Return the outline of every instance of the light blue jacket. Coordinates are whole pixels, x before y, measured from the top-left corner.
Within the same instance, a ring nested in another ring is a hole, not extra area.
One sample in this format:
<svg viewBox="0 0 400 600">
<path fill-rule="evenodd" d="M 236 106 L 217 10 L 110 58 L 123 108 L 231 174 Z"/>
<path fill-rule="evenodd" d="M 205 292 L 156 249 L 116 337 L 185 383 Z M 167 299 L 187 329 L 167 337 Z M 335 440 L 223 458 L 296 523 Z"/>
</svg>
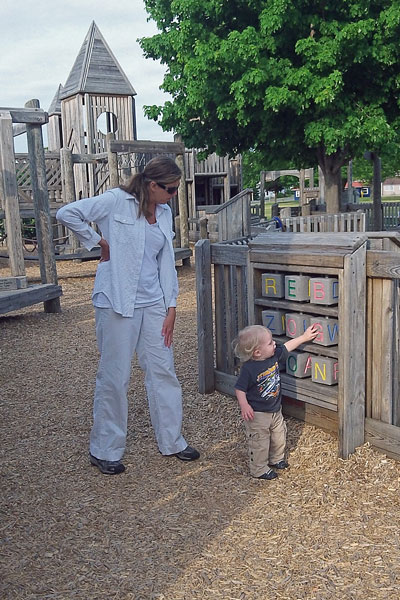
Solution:
<svg viewBox="0 0 400 600">
<path fill-rule="evenodd" d="M 114 311 L 127 318 L 133 315 L 138 283 L 143 259 L 145 239 L 145 216 L 138 217 L 138 200 L 119 188 L 114 188 L 98 196 L 80 200 L 63 206 L 57 211 L 56 218 L 76 235 L 80 242 L 89 250 L 99 243 L 101 236 L 88 224 L 92 222 L 97 224 L 104 238 L 110 246 L 110 260 L 99 264 L 97 270 L 92 298 L 100 291 L 108 297 Z M 158 266 L 160 283 L 166 309 L 176 306 L 178 291 L 178 285 L 172 241 L 174 234 L 172 228 L 172 214 L 169 206 L 160 204 L 156 206 L 156 216 L 160 229 L 165 235 L 165 243 L 158 256 Z"/>
</svg>

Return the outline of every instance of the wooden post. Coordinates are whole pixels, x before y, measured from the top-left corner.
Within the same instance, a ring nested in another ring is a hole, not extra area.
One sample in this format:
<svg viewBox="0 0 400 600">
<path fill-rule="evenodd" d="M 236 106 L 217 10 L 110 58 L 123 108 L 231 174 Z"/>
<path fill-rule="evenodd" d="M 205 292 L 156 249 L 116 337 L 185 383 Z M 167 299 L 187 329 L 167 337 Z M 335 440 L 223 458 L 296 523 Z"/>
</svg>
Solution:
<svg viewBox="0 0 400 600">
<path fill-rule="evenodd" d="M 308 169 L 309 179 L 309 183 L 308 187 L 310 188 L 314 188 L 314 170 L 312 167 Z"/>
<path fill-rule="evenodd" d="M 230 161 L 228 156 L 226 156 L 224 161 L 225 163 L 225 170 L 227 174 L 224 177 L 224 202 L 227 202 L 230 198 Z"/>
<path fill-rule="evenodd" d="M 110 146 L 110 141 L 115 139 L 115 133 L 109 132 L 106 136 L 106 146 L 107 150 L 108 160 L 110 187 L 113 188 L 119 187 L 118 160 L 117 153 L 111 151 Z"/>
<path fill-rule="evenodd" d="M 374 152 L 372 153 L 373 169 L 373 231 L 382 231 L 384 227 L 383 226 L 382 203 L 381 200 L 381 160 L 379 156 Z"/>
<path fill-rule="evenodd" d="M 341 316 L 340 327 L 339 379 L 338 411 L 339 445 L 339 456 L 346 459 L 356 448 L 364 443 L 365 399 L 365 357 L 366 293 L 366 242 L 354 252 L 344 257 L 344 268 L 339 275 L 340 294 L 339 299 L 339 312 Z"/>
<path fill-rule="evenodd" d="M 192 148 L 190 158 L 190 162 L 192 174 L 191 194 L 192 208 L 192 218 L 197 218 L 196 194 L 196 178 L 195 178 L 197 162 L 196 155 L 196 150 Z"/>
<path fill-rule="evenodd" d="M 321 168 L 322 167 L 318 167 L 318 179 L 319 195 L 320 203 L 323 204 L 325 203 L 325 179 L 324 174 Z"/>
<path fill-rule="evenodd" d="M 75 183 L 73 165 L 72 153 L 70 149 L 66 147 L 60 149 L 62 182 L 62 190 L 63 198 L 65 203 L 70 203 L 76 201 Z M 80 245 L 78 240 L 72 232 L 68 230 L 68 243 L 73 254 L 76 252 Z"/>
<path fill-rule="evenodd" d="M 347 183 L 348 187 L 347 194 L 347 200 L 348 204 L 352 204 L 353 202 L 353 188 L 352 183 L 353 185 L 352 166 L 352 161 L 350 160 L 347 167 Z"/>
<path fill-rule="evenodd" d="M 198 347 L 198 372 L 199 392 L 203 394 L 207 393 L 211 393 L 215 391 L 214 377 L 214 355 L 213 332 L 212 296 L 211 289 L 211 248 L 209 240 L 199 240 L 195 246 L 196 289 L 197 301 L 197 325 Z"/>
<path fill-rule="evenodd" d="M 207 217 L 203 217 L 199 220 L 200 232 L 200 239 L 207 239 L 208 237 L 207 225 L 208 221 Z"/>
<path fill-rule="evenodd" d="M 373 162 L 373 231 L 383 231 L 383 221 L 381 197 L 381 160 L 378 155 L 374 152 L 366 151 L 363 155 L 365 159 Z"/>
<path fill-rule="evenodd" d="M 275 217 L 275 216 L 279 217 L 279 205 L 276 201 L 271 207 L 271 217 Z"/>
<path fill-rule="evenodd" d="M 9 112 L 3 110 L 0 114 L 0 161 L 1 183 L 5 217 L 5 222 L 7 237 L 7 245 L 12 276 L 25 276 L 25 271 L 21 225 L 18 198 L 18 189 L 16 176 L 12 126 L 12 118 Z"/>
<path fill-rule="evenodd" d="M 260 203 L 260 219 L 264 219 L 265 217 L 265 171 L 261 171 L 260 174 L 260 199 L 259 197 Z"/>
<path fill-rule="evenodd" d="M 181 248 L 181 236 L 180 221 L 180 217 L 181 216 L 177 215 L 174 220 L 175 224 L 175 230 L 174 247 Z"/>
<path fill-rule="evenodd" d="M 189 248 L 189 238 L 188 215 L 187 195 L 186 184 L 185 163 L 183 154 L 176 154 L 176 162 L 182 173 L 181 183 L 178 190 L 178 202 L 180 221 L 181 243 L 183 248 Z M 174 141 L 178 142 L 182 142 L 182 138 L 176 134 L 174 137 Z"/>
<path fill-rule="evenodd" d="M 76 200 L 74 180 L 73 166 L 72 153 L 70 149 L 66 147 L 62 147 L 60 151 L 61 164 L 62 182 L 62 191 L 63 199 L 65 203 L 70 203 Z"/>
<path fill-rule="evenodd" d="M 304 169 L 300 169 L 299 174 L 299 190 L 300 194 L 299 203 L 301 207 L 304 203 L 304 199 L 305 177 L 305 171 Z"/>
<path fill-rule="evenodd" d="M 39 260 L 40 270 L 42 283 L 50 283 L 57 284 L 57 274 L 54 250 L 47 184 L 46 169 L 41 125 L 27 123 L 27 138 L 32 187 Z M 44 302 L 44 308 L 45 312 L 61 312 L 60 300 L 59 297 Z M 34 99 L 27 102 L 25 106 L 29 108 L 40 108 L 39 100 Z"/>
</svg>

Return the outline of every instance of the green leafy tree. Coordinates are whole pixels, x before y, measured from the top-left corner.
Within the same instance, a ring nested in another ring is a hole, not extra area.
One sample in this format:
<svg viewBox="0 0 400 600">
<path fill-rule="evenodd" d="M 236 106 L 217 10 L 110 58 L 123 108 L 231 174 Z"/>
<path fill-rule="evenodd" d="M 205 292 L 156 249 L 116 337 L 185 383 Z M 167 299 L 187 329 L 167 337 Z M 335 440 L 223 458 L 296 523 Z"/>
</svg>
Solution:
<svg viewBox="0 0 400 600">
<path fill-rule="evenodd" d="M 318 162 L 325 176 L 328 213 L 339 211 L 339 183 L 341 167 L 350 159 L 361 155 L 366 150 L 380 151 L 386 144 L 398 141 L 400 70 L 400 0 L 327 0 L 323 2 L 312 0 L 145 0 L 146 9 L 157 25 L 159 33 L 140 42 L 146 56 L 167 64 L 167 72 L 161 87 L 173 97 L 162 106 L 147 106 L 146 116 L 159 121 L 164 130 L 174 130 L 181 134 L 186 144 L 213 152 L 234 154 L 252 148 L 264 155 L 299 168 Z"/>
</svg>

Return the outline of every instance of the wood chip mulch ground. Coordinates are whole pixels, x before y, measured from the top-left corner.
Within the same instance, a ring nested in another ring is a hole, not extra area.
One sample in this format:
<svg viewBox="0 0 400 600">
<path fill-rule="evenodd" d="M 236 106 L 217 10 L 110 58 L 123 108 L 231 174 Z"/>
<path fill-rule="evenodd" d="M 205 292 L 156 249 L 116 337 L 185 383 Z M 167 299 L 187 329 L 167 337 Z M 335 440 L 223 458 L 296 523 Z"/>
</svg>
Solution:
<svg viewBox="0 0 400 600">
<path fill-rule="evenodd" d="M 68 261 L 56 264 L 63 291 L 61 314 L 44 314 L 41 304 L 0 317 L 1 475 L 1 553 L 0 596 L 2 600 L 254 600 L 398 600 L 400 596 L 400 464 L 364 445 L 347 462 L 337 458 L 337 440 L 320 430 L 293 419 L 288 420 L 288 442 L 290 469 L 274 481 L 259 481 L 249 478 L 244 435 L 235 399 L 216 393 L 204 397 L 197 392 L 195 280 L 193 267 L 178 267 L 181 290 L 175 340 L 176 369 L 184 391 L 184 432 L 187 440 L 201 451 L 201 460 L 188 464 L 159 455 L 150 425 L 141 371 L 136 363 L 132 367 L 128 440 L 125 458 L 126 473 L 109 478 L 88 464 L 87 448 L 91 419 L 93 387 L 97 361 L 91 292 L 96 264 L 92 262 L 74 263 Z M 26 268 L 30 279 L 39 276 L 35 262 Z M 0 265 L 0 277 L 10 274 L 6 265 Z"/>
</svg>

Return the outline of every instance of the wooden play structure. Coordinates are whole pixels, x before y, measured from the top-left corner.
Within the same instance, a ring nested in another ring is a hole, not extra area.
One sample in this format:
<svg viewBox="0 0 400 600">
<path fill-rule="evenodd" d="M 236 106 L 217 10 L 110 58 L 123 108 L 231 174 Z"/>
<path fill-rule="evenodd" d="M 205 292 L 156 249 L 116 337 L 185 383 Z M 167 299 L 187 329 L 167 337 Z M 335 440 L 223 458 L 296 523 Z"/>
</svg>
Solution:
<svg viewBox="0 0 400 600">
<path fill-rule="evenodd" d="M 106 42 L 95 22 L 92 22 L 65 84 L 59 86 L 49 108 L 47 122 L 48 150 L 45 154 L 45 168 L 54 243 L 58 259 L 79 255 L 84 258 L 88 253 L 80 247 L 76 239 L 54 220 L 56 212 L 64 203 L 85 197 L 97 195 L 109 188 L 118 185 L 135 173 L 139 172 L 152 157 L 162 153 L 175 158 L 184 175 L 178 194 L 178 199 L 171 202 L 176 232 L 176 254 L 179 260 L 188 261 L 190 256 L 189 240 L 199 239 L 199 220 L 207 209 L 218 212 L 218 208 L 241 190 L 241 156 L 232 159 L 211 154 L 206 160 L 200 160 L 198 150 L 187 149 L 179 138 L 172 142 L 137 141 L 135 98 L 136 92 Z M 35 218 L 33 192 L 28 154 L 16 154 L 15 160 L 21 218 Z M 25 132 L 25 126 L 14 126 L 14 136 Z M 95 258 L 96 248 L 90 255 Z"/>
<path fill-rule="evenodd" d="M 273 170 L 260 172 L 260 200 L 259 209 L 260 215 L 264 215 L 265 193 L 265 184 L 277 181 L 280 177 L 289 176 L 299 178 L 299 208 L 302 216 L 308 216 L 317 204 L 323 204 L 325 192 L 324 177 L 322 170 L 318 168 L 319 187 L 314 187 L 314 168 L 303 169 Z M 305 186 L 307 180 L 308 182 L 308 187 Z"/>
<path fill-rule="evenodd" d="M 137 141 L 135 98 L 136 92 L 106 42 L 95 22 L 92 23 L 64 86 L 60 85 L 49 110 L 49 150 L 55 153 L 67 148 L 72 153 L 73 176 L 76 199 L 96 195 L 126 179 L 143 168 L 154 155 L 164 153 L 176 158 L 183 173 L 185 185 L 180 187 L 178 203 L 171 203 L 174 217 L 179 215 L 178 226 L 182 247 L 189 248 L 188 234 L 196 231 L 199 207 L 220 205 L 241 190 L 241 167 L 240 156 L 233 159 L 212 154 L 205 160 L 199 160 L 197 149 L 187 149 L 177 135 L 174 142 Z M 64 160 L 62 180 L 68 176 Z"/>
<path fill-rule="evenodd" d="M 33 100 L 27 103 L 26 109 L 0 109 L 0 161 L 2 210 L 4 211 L 11 273 L 12 277 L 0 281 L 0 314 L 42 302 L 46 312 L 59 312 L 62 291 L 58 283 L 52 236 L 42 134 L 41 127 L 47 120 L 47 115 L 39 107 L 39 103 Z M 25 275 L 25 268 L 20 220 L 17 179 L 14 160 L 12 123 L 21 123 L 26 125 L 29 152 L 30 172 L 34 200 L 33 207 L 36 222 L 39 263 L 40 267 L 41 285 L 28 285 Z"/>
<path fill-rule="evenodd" d="M 360 445 L 367 441 L 390 456 L 400 459 L 400 233 L 381 232 L 317 233 L 263 233 L 248 241 L 210 244 L 209 240 L 200 240 L 195 247 L 196 259 L 198 310 L 199 388 L 203 394 L 217 390 L 232 395 L 239 366 L 230 346 L 239 329 L 251 323 L 285 323 L 285 329 L 276 334 L 277 340 L 284 341 L 290 337 L 296 322 L 299 327 L 310 318 L 321 325 L 329 344 L 313 343 L 301 348 L 300 356 L 292 358 L 292 365 L 282 379 L 285 412 L 329 431 L 338 436 L 339 456 L 346 458 Z M 315 280 L 321 286 L 335 285 L 339 297 L 326 304 L 314 301 L 309 297 L 292 297 L 284 286 L 283 294 L 265 293 L 270 289 L 277 290 L 277 280 L 286 285 L 296 286 L 302 284 L 307 293 Z M 304 377 L 296 377 L 297 360 L 299 365 L 306 365 Z"/>
</svg>

